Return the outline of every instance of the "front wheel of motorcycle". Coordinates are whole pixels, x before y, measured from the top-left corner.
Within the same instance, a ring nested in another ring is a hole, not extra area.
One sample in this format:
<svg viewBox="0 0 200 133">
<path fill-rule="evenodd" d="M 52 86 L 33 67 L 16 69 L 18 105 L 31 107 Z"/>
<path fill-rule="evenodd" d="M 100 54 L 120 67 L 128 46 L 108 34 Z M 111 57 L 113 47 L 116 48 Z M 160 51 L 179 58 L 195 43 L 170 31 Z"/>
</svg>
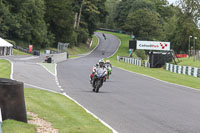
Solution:
<svg viewBox="0 0 200 133">
<path fill-rule="evenodd" d="M 97 87 L 95 91 L 97 94 L 99 91 L 99 87 Z"/>
</svg>

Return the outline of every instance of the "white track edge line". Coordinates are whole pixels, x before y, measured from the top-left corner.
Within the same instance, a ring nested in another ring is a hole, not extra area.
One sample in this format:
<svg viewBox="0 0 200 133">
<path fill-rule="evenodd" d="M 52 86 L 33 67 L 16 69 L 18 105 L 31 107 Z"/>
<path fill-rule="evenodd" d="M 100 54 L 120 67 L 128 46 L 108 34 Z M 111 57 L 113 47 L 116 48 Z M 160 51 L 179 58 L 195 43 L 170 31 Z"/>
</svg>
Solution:
<svg viewBox="0 0 200 133">
<path fill-rule="evenodd" d="M 173 85 L 179 86 L 182 87 L 189 89 L 194 90 L 199 92 L 200 90 L 200 89 L 194 88 L 187 86 L 182 85 L 174 83 L 173 83 L 166 81 L 158 79 L 157 78 L 146 75 L 135 72 L 128 70 L 118 67 L 114 66 L 114 67 L 122 70 L 125 71 L 136 74 L 142 76 L 146 77 L 159 81 Z"/>
<path fill-rule="evenodd" d="M 55 74 L 48 70 L 45 66 L 40 63 L 35 63 L 41 66 L 47 71 L 54 76 L 55 76 Z M 54 63 L 54 65 L 55 65 L 55 64 Z"/>
<path fill-rule="evenodd" d="M 64 92 L 65 93 L 61 93 L 61 94 L 70 99 L 74 102 L 79 106 L 82 108 L 88 113 L 98 120 L 104 125 L 110 129 L 111 129 L 113 133 L 119 133 L 108 124 L 94 114 L 87 109 L 82 105 L 79 103 L 74 99 L 68 95 Z M 57 73 L 57 63 L 55 67 L 55 72 L 56 72 L 55 76 L 58 80 Z M 58 82 L 58 86 L 60 86 L 59 81 Z M 63 90 L 64 91 L 62 88 L 59 90 Z"/>
<path fill-rule="evenodd" d="M 82 105 L 68 95 L 66 93 L 62 93 L 62 95 L 63 95 L 70 99 L 80 106 L 82 108 L 88 113 L 92 115 L 92 116 L 98 120 L 104 125 L 110 129 L 111 129 L 113 133 L 119 133 L 108 124 L 101 119 L 97 116 L 91 112 Z"/>
</svg>

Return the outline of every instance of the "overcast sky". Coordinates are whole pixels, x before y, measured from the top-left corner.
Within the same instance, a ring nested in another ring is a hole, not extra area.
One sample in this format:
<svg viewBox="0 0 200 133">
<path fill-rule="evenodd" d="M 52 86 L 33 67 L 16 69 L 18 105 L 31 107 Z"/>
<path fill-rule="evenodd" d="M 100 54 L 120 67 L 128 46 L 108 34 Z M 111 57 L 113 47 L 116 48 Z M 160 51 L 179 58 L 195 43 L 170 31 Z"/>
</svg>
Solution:
<svg viewBox="0 0 200 133">
<path fill-rule="evenodd" d="M 175 3 L 176 0 L 168 0 L 170 4 L 173 3 Z"/>
</svg>

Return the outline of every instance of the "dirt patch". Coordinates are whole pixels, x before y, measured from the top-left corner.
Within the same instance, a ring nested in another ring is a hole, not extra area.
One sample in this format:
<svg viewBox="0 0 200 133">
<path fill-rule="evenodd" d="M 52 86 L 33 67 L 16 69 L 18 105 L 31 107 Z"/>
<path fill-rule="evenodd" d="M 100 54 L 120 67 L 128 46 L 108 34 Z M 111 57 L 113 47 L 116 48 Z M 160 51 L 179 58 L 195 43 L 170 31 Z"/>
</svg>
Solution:
<svg viewBox="0 0 200 133">
<path fill-rule="evenodd" d="M 36 130 L 37 128 L 37 133 L 58 133 L 59 132 L 58 129 L 56 129 L 52 128 L 52 124 L 51 123 L 40 118 L 39 118 L 37 114 L 31 112 L 27 112 L 28 115 L 30 115 L 32 120 L 28 120 L 28 124 L 29 123 L 37 126 Z"/>
</svg>

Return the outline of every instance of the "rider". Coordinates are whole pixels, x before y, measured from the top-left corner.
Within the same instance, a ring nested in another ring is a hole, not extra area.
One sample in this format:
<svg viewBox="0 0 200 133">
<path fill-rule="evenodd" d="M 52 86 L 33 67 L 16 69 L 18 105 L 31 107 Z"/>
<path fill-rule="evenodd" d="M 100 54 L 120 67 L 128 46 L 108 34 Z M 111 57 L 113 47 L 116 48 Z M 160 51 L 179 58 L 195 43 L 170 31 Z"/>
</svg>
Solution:
<svg viewBox="0 0 200 133">
<path fill-rule="evenodd" d="M 99 60 L 100 61 L 96 64 L 95 64 L 92 70 L 92 74 L 90 76 L 90 83 L 92 84 L 93 77 L 96 69 L 99 68 L 101 68 L 105 71 L 107 71 L 105 67 L 105 64 L 103 59 Z"/>
<path fill-rule="evenodd" d="M 110 62 L 110 60 L 106 60 L 105 66 L 108 66 L 112 68 L 112 66 Z"/>
</svg>

